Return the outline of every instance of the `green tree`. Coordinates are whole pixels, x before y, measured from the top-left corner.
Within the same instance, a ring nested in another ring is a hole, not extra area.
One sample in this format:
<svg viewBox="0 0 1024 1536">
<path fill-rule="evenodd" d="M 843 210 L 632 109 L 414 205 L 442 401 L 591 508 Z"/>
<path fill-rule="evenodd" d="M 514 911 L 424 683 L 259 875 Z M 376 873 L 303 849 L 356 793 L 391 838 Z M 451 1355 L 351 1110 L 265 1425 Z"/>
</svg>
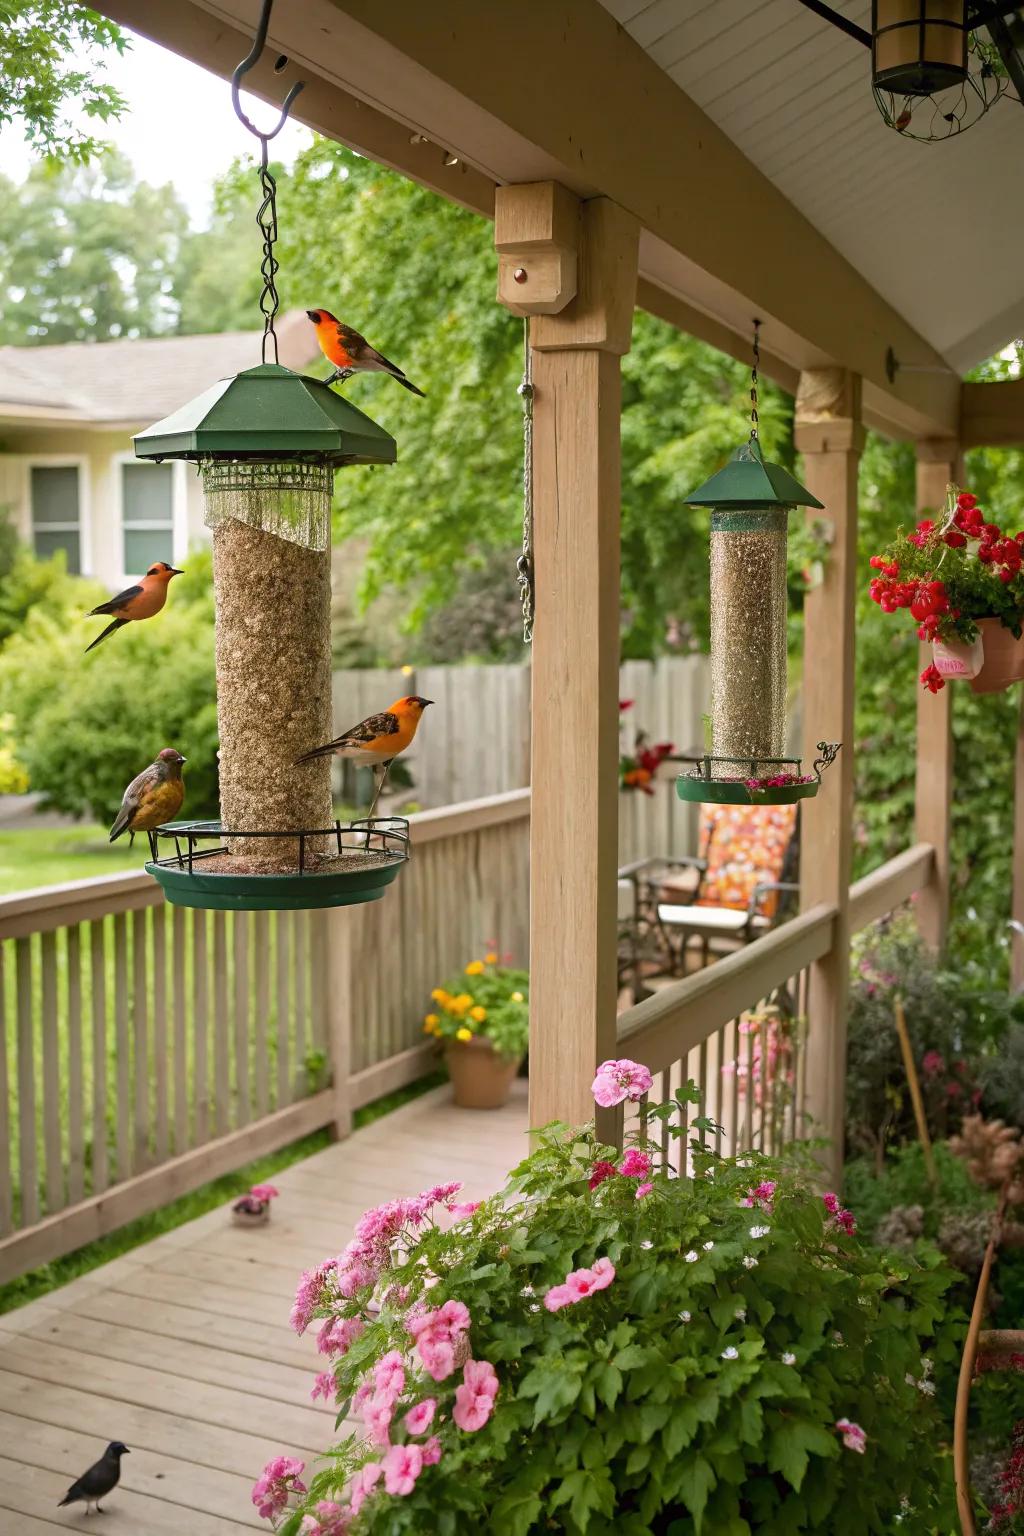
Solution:
<svg viewBox="0 0 1024 1536">
<path fill-rule="evenodd" d="M 170 187 L 158 189 L 137 181 L 128 159 L 110 149 L 89 166 L 67 164 L 55 170 L 43 164 L 34 166 L 22 188 L 0 178 L 0 192 L 11 214 L 0 229 L 0 342 L 26 345 L 153 335 L 173 328 L 177 308 L 174 294 L 182 231 L 187 228 L 187 214 Z"/>
<path fill-rule="evenodd" d="M 177 328 L 183 335 L 252 329 L 263 323 L 259 312 L 261 240 L 255 219 L 257 200 L 256 176 L 251 162 L 240 160 L 215 183 L 210 225 L 205 230 L 191 231 L 183 241 L 175 275 L 174 289 L 177 308 Z M 275 175 L 282 176 L 281 166 L 270 166 Z"/>
<path fill-rule="evenodd" d="M 71 122 L 65 113 L 77 106 L 89 121 L 105 122 L 120 116 L 126 104 L 118 92 L 99 77 L 103 54 L 113 49 L 122 54 L 129 42 L 117 25 L 94 10 L 71 0 L 0 0 L 0 126 L 21 121 L 25 137 L 35 151 L 51 160 L 89 161 L 102 146 L 94 135 Z"/>
</svg>

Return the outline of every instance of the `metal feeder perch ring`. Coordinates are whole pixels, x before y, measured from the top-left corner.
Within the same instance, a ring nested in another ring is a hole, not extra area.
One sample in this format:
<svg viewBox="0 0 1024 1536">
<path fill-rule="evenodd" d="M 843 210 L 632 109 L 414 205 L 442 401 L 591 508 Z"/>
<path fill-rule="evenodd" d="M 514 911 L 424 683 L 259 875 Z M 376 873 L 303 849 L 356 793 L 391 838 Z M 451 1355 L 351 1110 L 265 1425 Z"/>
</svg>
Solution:
<svg viewBox="0 0 1024 1536">
<path fill-rule="evenodd" d="M 685 758 L 697 766 L 688 774 L 680 775 L 677 780 L 677 794 L 682 801 L 702 803 L 768 805 L 788 804 L 817 796 L 822 774 L 834 761 L 842 744 L 820 742 L 817 749 L 821 755 L 814 763 L 812 775 L 803 775 L 801 759 L 791 758 L 738 758 L 707 755 L 697 758 Z M 750 770 L 748 774 L 727 772 L 728 767 Z"/>
</svg>

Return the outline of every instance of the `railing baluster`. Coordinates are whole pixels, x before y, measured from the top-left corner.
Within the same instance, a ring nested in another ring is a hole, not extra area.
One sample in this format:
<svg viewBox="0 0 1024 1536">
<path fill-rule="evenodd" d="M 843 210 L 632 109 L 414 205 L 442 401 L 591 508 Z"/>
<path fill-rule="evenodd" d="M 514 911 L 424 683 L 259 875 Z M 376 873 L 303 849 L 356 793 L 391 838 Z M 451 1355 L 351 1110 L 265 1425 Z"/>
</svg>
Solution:
<svg viewBox="0 0 1024 1536">
<path fill-rule="evenodd" d="M 764 1005 L 759 1005 L 755 1024 L 757 1045 L 759 1054 L 760 1096 L 758 1123 L 759 1150 L 763 1153 L 768 1153 L 771 1149 L 766 1143 L 766 1109 L 771 1086 L 771 1072 L 768 1045 L 769 1039 L 768 1021 L 762 1009 Z"/>
<path fill-rule="evenodd" d="M 306 939 L 307 935 L 306 913 L 295 910 L 292 915 L 295 1026 L 295 1047 L 296 1077 L 300 1086 L 298 1092 L 303 1096 L 308 1090 L 307 1058 L 310 1047 L 308 1029 L 307 1002 L 307 988 L 309 965 Z"/>
<path fill-rule="evenodd" d="M 293 1101 L 293 1088 L 291 1070 L 291 1042 L 289 931 L 290 927 L 289 914 L 280 910 L 275 916 L 276 951 L 275 956 L 276 978 L 276 1027 L 277 1107 L 281 1109 Z"/>
<path fill-rule="evenodd" d="M 233 913 L 234 1005 L 235 1110 L 234 1125 L 239 1127 L 248 1123 L 251 1117 L 250 1071 L 250 1021 L 249 953 L 248 932 L 250 914 L 244 910 Z"/>
<path fill-rule="evenodd" d="M 91 1185 L 93 1194 L 103 1194 L 109 1183 L 107 1113 L 108 1095 L 108 1059 L 106 1035 L 106 958 L 104 917 L 100 916 L 90 921 L 90 970 L 92 1009 L 92 1106 Z"/>
<path fill-rule="evenodd" d="M 269 913 L 259 912 L 254 918 L 255 973 L 254 1024 L 255 1109 L 258 1118 L 266 1117 L 270 1108 L 269 1083 L 268 1043 L 269 1018 L 271 1009 L 270 988 L 270 963 L 271 931 Z"/>
<path fill-rule="evenodd" d="M 8 1061 L 7 980 L 7 959 L 10 946 L 0 941 L 0 1235 L 6 1235 L 13 1227 L 13 1189 L 11 1152 L 10 1077 Z"/>
<path fill-rule="evenodd" d="M 42 1107 L 45 1157 L 46 1212 L 51 1215 L 64 1207 L 65 1202 L 61 1125 L 61 1082 L 57 998 L 58 986 L 56 931 L 48 931 L 41 936 L 43 1087 Z"/>
<path fill-rule="evenodd" d="M 214 948 L 213 964 L 214 968 L 214 1105 L 213 1126 L 216 1135 L 224 1135 L 231 1127 L 230 1048 L 228 1005 L 229 988 L 228 981 L 228 952 L 225 913 L 216 911 L 213 916 Z"/>
<path fill-rule="evenodd" d="M 175 905 L 172 909 L 173 1066 L 174 1076 L 174 1149 L 176 1154 L 181 1155 L 189 1146 L 188 1041 L 186 1018 L 186 910 Z"/>
<path fill-rule="evenodd" d="M 36 1101 L 33 993 L 34 973 L 31 938 L 20 938 L 16 944 L 17 998 L 19 1155 L 19 1177 L 21 1200 L 21 1225 L 30 1225 L 40 1218 L 36 1132 Z"/>
<path fill-rule="evenodd" d="M 153 984 L 153 1086 L 155 1095 L 154 1150 L 156 1162 L 161 1164 L 167 1160 L 169 1149 L 169 1098 L 172 1067 L 168 1049 L 167 1018 L 167 979 L 166 908 L 162 904 L 151 910 L 151 927 Z"/>
<path fill-rule="evenodd" d="M 725 1053 L 726 1027 L 724 1024 L 716 1033 L 715 1118 L 718 1129 L 715 1134 L 715 1154 L 721 1158 L 723 1151 L 723 1124 L 725 1116 L 723 1107 L 724 1089 L 723 1070 Z"/>
<path fill-rule="evenodd" d="M 123 1181 L 131 1172 L 129 1136 L 131 1044 L 129 1034 L 127 960 L 128 938 L 126 918 L 122 913 L 113 918 L 114 941 L 115 1027 L 116 1075 L 116 1180 Z"/>
<path fill-rule="evenodd" d="M 68 1202 L 72 1205 L 83 1198 L 85 1189 L 84 1113 L 83 1074 L 81 925 L 75 924 L 66 929 L 68 1090 Z"/>
<path fill-rule="evenodd" d="M 134 1172 L 142 1171 L 150 1164 L 150 1094 L 148 1025 L 149 1021 L 147 931 L 147 911 L 143 909 L 132 913 L 132 1035 L 134 1074 Z"/>
<path fill-rule="evenodd" d="M 208 913 L 201 909 L 194 909 L 192 913 L 193 927 L 193 1012 L 192 1017 L 194 1073 L 194 1123 L 193 1144 L 197 1146 L 204 1144 L 210 1136 L 209 1041 L 208 1017 L 209 1008 Z"/>
</svg>

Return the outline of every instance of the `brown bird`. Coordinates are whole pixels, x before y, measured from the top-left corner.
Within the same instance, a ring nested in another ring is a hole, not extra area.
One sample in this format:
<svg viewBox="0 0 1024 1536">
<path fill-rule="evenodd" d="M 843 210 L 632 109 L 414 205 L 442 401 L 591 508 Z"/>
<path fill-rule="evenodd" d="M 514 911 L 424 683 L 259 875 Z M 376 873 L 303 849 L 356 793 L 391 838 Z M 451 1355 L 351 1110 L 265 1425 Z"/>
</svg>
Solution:
<svg viewBox="0 0 1024 1536">
<path fill-rule="evenodd" d="M 123 591 L 91 611 L 89 616 L 102 615 L 113 615 L 113 621 L 86 649 L 86 654 L 97 646 L 109 635 L 130 621 L 150 618 L 160 611 L 165 604 L 169 582 L 174 576 L 184 573 L 164 562 L 157 562 L 151 566 L 139 583 Z"/>
<path fill-rule="evenodd" d="M 325 382 L 329 384 L 343 381 L 354 373 L 362 371 L 385 371 L 412 393 L 424 398 L 424 393 L 407 378 L 404 372 L 375 349 L 357 331 L 343 324 L 328 310 L 306 310 L 307 316 L 314 325 L 321 350 L 325 357 L 335 365 L 335 371 Z"/>
<path fill-rule="evenodd" d="M 137 832 L 153 830 L 176 816 L 182 806 L 185 790 L 181 769 L 187 760 L 174 747 L 161 750 L 154 762 L 135 777 L 128 786 L 109 836 L 111 843 L 128 830 L 131 845 Z"/>
<path fill-rule="evenodd" d="M 333 741 L 310 751 L 296 759 L 296 766 L 323 756 L 335 755 L 383 769 L 367 818 L 372 818 L 392 761 L 408 748 L 414 738 L 423 710 L 434 701 L 417 696 L 407 696 L 394 702 L 388 710 L 368 717 Z"/>
</svg>

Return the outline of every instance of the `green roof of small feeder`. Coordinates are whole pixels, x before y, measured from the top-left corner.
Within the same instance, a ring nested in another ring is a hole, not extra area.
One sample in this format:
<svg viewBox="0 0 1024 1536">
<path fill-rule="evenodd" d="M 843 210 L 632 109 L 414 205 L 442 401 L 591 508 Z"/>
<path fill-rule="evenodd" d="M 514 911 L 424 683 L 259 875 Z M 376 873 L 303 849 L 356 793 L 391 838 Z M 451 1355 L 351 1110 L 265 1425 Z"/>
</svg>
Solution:
<svg viewBox="0 0 1024 1536">
<path fill-rule="evenodd" d="M 822 509 L 823 505 L 783 467 L 764 460 L 759 440 L 752 438 L 736 450 L 727 464 L 684 500 L 685 504 L 723 510 L 773 510 L 782 507 L 803 506 Z"/>
<path fill-rule="evenodd" d="M 276 364 L 262 364 L 217 383 L 191 401 L 133 438 L 136 458 L 153 460 L 182 459 L 199 461 L 212 459 L 303 460 L 332 465 L 394 463 L 398 454 L 395 439 L 380 426 L 325 383 Z"/>
</svg>

